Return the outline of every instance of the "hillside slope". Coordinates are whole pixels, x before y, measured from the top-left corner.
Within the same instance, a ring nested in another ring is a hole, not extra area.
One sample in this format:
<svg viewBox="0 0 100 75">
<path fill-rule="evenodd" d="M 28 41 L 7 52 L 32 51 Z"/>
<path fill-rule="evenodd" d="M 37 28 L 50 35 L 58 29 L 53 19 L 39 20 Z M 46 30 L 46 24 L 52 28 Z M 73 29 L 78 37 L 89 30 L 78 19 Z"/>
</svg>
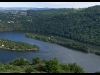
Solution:
<svg viewBox="0 0 100 75">
<path fill-rule="evenodd" d="M 0 31 L 14 30 L 31 31 L 44 33 L 49 34 L 51 34 L 64 37 L 68 38 L 82 42 L 86 43 L 100 46 L 100 6 L 93 6 L 91 7 L 78 9 L 68 8 L 70 9 L 65 8 L 59 9 L 43 10 L 36 11 L 32 10 L 28 10 L 28 11 L 23 13 L 21 12 L 16 14 L 8 13 L 0 13 L 0 20 L 3 20 L 1 21 L 0 22 L 0 26 L 3 28 L 0 28 Z M 10 20 L 10 24 L 9 22 Z"/>
</svg>

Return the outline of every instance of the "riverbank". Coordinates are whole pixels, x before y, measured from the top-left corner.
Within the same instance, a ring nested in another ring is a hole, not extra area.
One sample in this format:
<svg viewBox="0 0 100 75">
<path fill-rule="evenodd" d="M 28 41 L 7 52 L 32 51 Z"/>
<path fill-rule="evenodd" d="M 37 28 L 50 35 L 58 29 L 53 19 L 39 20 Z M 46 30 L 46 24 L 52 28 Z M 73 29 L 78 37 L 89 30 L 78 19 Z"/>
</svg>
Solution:
<svg viewBox="0 0 100 75">
<path fill-rule="evenodd" d="M 32 45 L 27 43 L 21 42 L 17 42 L 9 40 L 2 38 L 0 38 L 0 48 L 3 49 L 17 51 L 38 51 L 39 49 L 40 48 L 36 45 Z"/>
<path fill-rule="evenodd" d="M 76 50 L 88 53 L 94 53 L 98 55 L 100 55 L 99 51 L 100 52 L 99 50 L 93 50 L 89 47 L 92 47 L 89 45 L 80 43 L 75 41 L 69 40 L 67 38 L 63 38 L 56 36 L 47 36 L 33 33 L 25 33 L 25 36 L 29 38 L 33 38 L 38 40 L 42 40 L 42 41 L 54 43 L 62 46 L 70 48 Z"/>
</svg>

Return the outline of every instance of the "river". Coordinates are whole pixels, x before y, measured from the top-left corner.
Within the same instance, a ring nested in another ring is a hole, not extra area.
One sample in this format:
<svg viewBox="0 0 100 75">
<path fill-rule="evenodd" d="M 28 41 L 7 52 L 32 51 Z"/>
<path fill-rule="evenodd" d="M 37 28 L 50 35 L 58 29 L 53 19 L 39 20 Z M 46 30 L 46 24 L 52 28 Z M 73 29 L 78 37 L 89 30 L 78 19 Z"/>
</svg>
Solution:
<svg viewBox="0 0 100 75">
<path fill-rule="evenodd" d="M 19 41 L 24 42 L 31 44 L 35 44 L 39 46 L 40 47 L 39 51 L 33 52 L 35 51 L 25 52 L 19 52 L 6 50 L 0 49 L 0 62 L 4 63 L 12 60 L 18 57 L 23 57 L 31 61 L 33 60 L 31 59 L 37 56 L 41 58 L 41 59 L 45 59 L 47 60 L 55 58 L 57 58 L 60 63 L 74 63 L 74 62 L 83 68 L 86 73 L 93 73 L 97 71 L 100 71 L 100 56 L 94 55 L 96 54 L 89 53 L 85 53 L 78 51 L 73 50 L 59 45 L 51 43 L 41 41 L 29 38 L 26 38 L 24 34 L 25 32 L 12 31 L 10 32 L 0 32 L 0 38 L 3 38 L 15 41 Z"/>
</svg>

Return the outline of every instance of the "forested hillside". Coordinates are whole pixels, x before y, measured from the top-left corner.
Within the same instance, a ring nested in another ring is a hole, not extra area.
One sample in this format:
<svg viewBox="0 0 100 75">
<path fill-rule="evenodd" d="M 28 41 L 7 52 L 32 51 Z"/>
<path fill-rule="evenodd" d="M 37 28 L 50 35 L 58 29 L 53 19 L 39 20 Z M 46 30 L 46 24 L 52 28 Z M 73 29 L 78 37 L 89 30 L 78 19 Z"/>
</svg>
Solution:
<svg viewBox="0 0 100 75">
<path fill-rule="evenodd" d="M 34 11 L 36 10 L 28 10 L 27 12 L 11 13 L 0 13 L 0 31 L 6 31 L 15 30 L 28 31 L 39 32 L 49 34 L 60 36 L 68 38 L 82 42 L 86 43 L 100 46 L 100 6 L 92 6 L 92 7 L 76 9 L 70 8 L 69 9 L 67 8 L 58 9 L 44 10 Z"/>
</svg>

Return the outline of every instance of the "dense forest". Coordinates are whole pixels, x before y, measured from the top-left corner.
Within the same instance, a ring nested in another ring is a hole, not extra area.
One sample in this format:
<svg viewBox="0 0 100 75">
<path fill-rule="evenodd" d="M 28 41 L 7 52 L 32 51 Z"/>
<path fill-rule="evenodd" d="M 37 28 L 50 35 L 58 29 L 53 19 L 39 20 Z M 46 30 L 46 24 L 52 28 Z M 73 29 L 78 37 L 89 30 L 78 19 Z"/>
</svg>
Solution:
<svg viewBox="0 0 100 75">
<path fill-rule="evenodd" d="M 80 9 L 68 8 L 55 9 L 47 10 L 41 10 L 37 11 L 33 10 L 29 10 L 25 12 L 14 13 L 8 12 L 10 13 L 0 13 L 0 31 L 5 31 L 18 30 L 25 31 L 38 32 L 48 34 L 57 35 L 55 36 L 60 36 L 71 39 L 81 42 L 94 45 L 100 46 L 100 16 L 99 18 L 100 12 L 100 7 L 99 5 L 95 5 L 97 6 L 94 6 L 86 8 L 78 8 Z"/>
<path fill-rule="evenodd" d="M 75 63 L 68 63 L 70 64 L 60 63 L 58 62 L 57 58 L 56 58 L 49 60 L 43 60 L 38 57 L 33 58 L 31 63 L 29 60 L 28 60 L 22 57 L 18 57 L 20 58 L 17 58 L 13 60 L 3 64 L 3 63 L 0 62 L 0 73 L 84 73 L 83 68 L 79 66 Z"/>
<path fill-rule="evenodd" d="M 36 45 L 32 45 L 27 43 L 21 42 L 12 41 L 7 39 L 1 38 L 0 39 L 0 48 L 3 49 L 11 50 L 20 51 L 31 51 L 29 50 L 34 51 L 40 50 L 38 49 L 40 48 Z"/>
</svg>

